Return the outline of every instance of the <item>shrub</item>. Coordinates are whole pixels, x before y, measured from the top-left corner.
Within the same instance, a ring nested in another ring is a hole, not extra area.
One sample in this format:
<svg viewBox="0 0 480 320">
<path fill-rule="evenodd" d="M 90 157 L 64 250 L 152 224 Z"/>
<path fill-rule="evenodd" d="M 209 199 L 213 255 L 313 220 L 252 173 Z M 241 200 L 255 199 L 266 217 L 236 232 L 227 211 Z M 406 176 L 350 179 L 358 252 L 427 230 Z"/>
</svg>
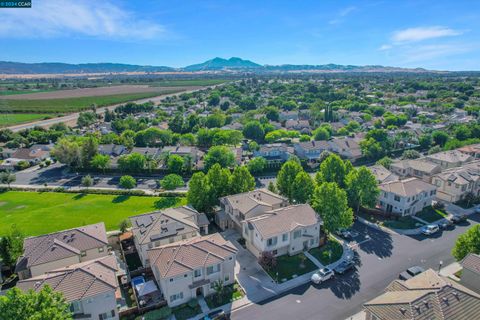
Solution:
<svg viewBox="0 0 480 320">
<path fill-rule="evenodd" d="M 166 176 L 160 181 L 160 183 L 161 187 L 166 190 L 173 190 L 184 185 L 184 181 L 183 181 L 182 177 L 176 174 L 170 174 Z"/>
<path fill-rule="evenodd" d="M 277 262 L 275 257 L 272 252 L 268 251 L 264 251 L 261 255 L 258 260 L 259 263 L 262 267 L 263 268 L 267 270 L 270 270 L 276 267 Z"/>
<path fill-rule="evenodd" d="M 127 175 L 120 177 L 119 186 L 122 188 L 127 189 L 131 189 L 135 187 L 136 185 L 136 179 L 131 176 Z"/>
<path fill-rule="evenodd" d="M 198 305 L 198 300 L 194 299 L 192 299 L 188 302 L 188 306 L 193 309 L 197 307 Z"/>
<path fill-rule="evenodd" d="M 141 319 L 148 320 L 155 320 L 164 319 L 168 317 L 172 314 L 172 311 L 170 307 L 166 306 L 149 312 L 148 312 L 143 315 L 143 317 L 141 316 L 136 317 L 135 320 L 143 320 Z"/>
</svg>

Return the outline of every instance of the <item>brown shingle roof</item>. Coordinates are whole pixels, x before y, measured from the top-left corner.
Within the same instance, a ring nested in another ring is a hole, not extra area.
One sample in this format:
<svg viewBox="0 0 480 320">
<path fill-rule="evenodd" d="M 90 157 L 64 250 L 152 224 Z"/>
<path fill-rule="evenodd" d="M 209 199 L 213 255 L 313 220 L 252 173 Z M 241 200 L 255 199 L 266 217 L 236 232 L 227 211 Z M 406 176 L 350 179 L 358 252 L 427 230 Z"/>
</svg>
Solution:
<svg viewBox="0 0 480 320">
<path fill-rule="evenodd" d="M 40 276 L 34 277 L 26 280 L 22 280 L 17 283 L 17 287 L 25 291 L 31 289 L 36 291 L 40 290 L 43 286 L 48 285 L 55 291 L 62 292 L 68 302 L 74 301 L 95 296 L 99 294 L 108 292 L 116 289 L 118 285 L 116 278 L 116 272 L 118 268 L 115 257 L 111 255 L 104 257 L 77 264 L 72 265 L 68 267 L 54 270 Z"/>
<path fill-rule="evenodd" d="M 237 250 L 231 242 L 224 239 L 219 233 L 211 235 L 200 237 L 154 248 L 148 251 L 149 259 L 152 267 L 156 267 L 163 278 L 176 276 L 186 272 L 192 271 L 201 267 L 205 267 L 223 262 L 228 258 L 236 254 Z"/>
<path fill-rule="evenodd" d="M 422 192 L 428 192 L 434 189 L 436 187 L 417 178 L 409 178 L 403 180 L 397 181 L 393 181 L 380 184 L 379 187 L 382 191 L 389 192 L 405 197 L 414 196 Z"/>
<path fill-rule="evenodd" d="M 270 209 L 283 203 L 287 201 L 285 198 L 268 190 L 268 189 L 263 188 L 261 189 L 257 189 L 253 191 L 233 195 L 224 197 L 220 199 L 221 202 L 228 203 L 233 209 L 237 209 L 240 213 L 246 214 L 254 208 L 260 205 L 265 206 Z"/>
<path fill-rule="evenodd" d="M 475 273 L 480 274 L 480 255 L 470 253 L 462 260 L 461 264 L 464 269 L 467 269 Z"/>
</svg>

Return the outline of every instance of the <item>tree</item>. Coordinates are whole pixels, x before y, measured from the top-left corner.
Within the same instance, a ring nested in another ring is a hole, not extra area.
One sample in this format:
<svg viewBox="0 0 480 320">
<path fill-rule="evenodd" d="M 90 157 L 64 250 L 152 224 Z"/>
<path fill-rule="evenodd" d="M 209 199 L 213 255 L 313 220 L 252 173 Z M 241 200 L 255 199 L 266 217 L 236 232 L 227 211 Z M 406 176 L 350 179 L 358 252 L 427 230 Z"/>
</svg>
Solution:
<svg viewBox="0 0 480 320">
<path fill-rule="evenodd" d="M 296 203 L 305 203 L 309 202 L 315 186 L 313 180 L 309 174 L 304 171 L 300 171 L 297 175 L 294 180 L 292 186 L 292 200 Z"/>
<path fill-rule="evenodd" d="M 464 258 L 470 253 L 480 254 L 480 225 L 475 225 L 470 228 L 463 234 L 458 237 L 454 246 L 452 250 L 452 254 L 458 262 Z"/>
<path fill-rule="evenodd" d="M 96 154 L 92 159 L 90 162 L 90 164 L 93 168 L 100 169 L 105 173 L 106 168 L 108 168 L 110 163 L 110 158 L 108 155 Z"/>
<path fill-rule="evenodd" d="M 85 175 L 87 176 L 82 177 L 81 182 L 82 186 L 83 186 L 88 189 L 88 187 L 92 186 L 94 181 L 93 182 L 93 178 L 89 175 Z"/>
<path fill-rule="evenodd" d="M 449 134 L 443 131 L 434 131 L 432 134 L 432 138 L 435 145 L 439 145 L 439 146 L 443 147 L 448 140 L 449 138 Z"/>
<path fill-rule="evenodd" d="M 210 169 L 214 164 L 218 164 L 222 167 L 230 167 L 234 165 L 235 161 L 235 156 L 229 148 L 225 146 L 213 146 L 208 151 L 204 158 L 205 169 Z"/>
<path fill-rule="evenodd" d="M 127 155 L 125 155 L 121 156 L 118 160 L 119 167 L 122 171 L 133 172 L 138 172 L 142 171 L 145 167 L 146 161 L 146 157 L 142 154 L 135 152 L 132 153 Z"/>
<path fill-rule="evenodd" d="M 330 138 L 330 134 L 325 128 L 321 127 L 318 127 L 313 133 L 314 140 L 318 141 L 323 140 L 327 140 Z"/>
<path fill-rule="evenodd" d="M 56 145 L 53 149 L 51 153 L 59 162 L 67 165 L 71 167 L 80 167 L 82 164 L 82 153 L 81 148 L 77 141 L 72 141 L 66 138 L 63 138 L 58 141 Z"/>
<path fill-rule="evenodd" d="M 264 110 L 266 118 L 271 121 L 279 121 L 279 110 L 277 107 L 273 106 L 269 106 L 264 109 Z"/>
<path fill-rule="evenodd" d="M 263 251 L 258 259 L 258 263 L 266 270 L 271 270 L 276 267 L 277 263 L 277 261 L 275 255 L 270 251 Z"/>
<path fill-rule="evenodd" d="M 385 150 L 380 143 L 376 141 L 372 138 L 369 138 L 364 140 L 360 141 L 360 146 L 362 154 L 368 159 L 373 160 L 378 159 L 384 156 L 385 156 Z"/>
<path fill-rule="evenodd" d="M 78 127 L 82 127 L 89 126 L 97 121 L 97 117 L 96 113 L 92 112 L 81 112 L 78 117 L 77 123 Z"/>
<path fill-rule="evenodd" d="M 345 181 L 348 200 L 349 205 L 356 211 L 354 212 L 359 212 L 360 206 L 367 207 L 374 207 L 378 198 L 380 192 L 378 188 L 377 180 L 370 170 L 363 166 L 359 168 L 351 170 L 346 177 Z"/>
<path fill-rule="evenodd" d="M 334 182 L 324 182 L 317 186 L 314 191 L 312 198 L 312 206 L 322 219 L 327 232 L 333 232 L 341 228 L 347 228 L 351 226 L 353 222 L 353 216 L 352 209 L 348 207 L 347 196 L 346 192 L 342 189 Z"/>
<path fill-rule="evenodd" d="M 15 287 L 7 291 L 4 296 L 0 296 L 0 318 L 6 320 L 31 320 L 35 319 L 42 320 L 50 319 L 55 320 L 68 320 L 72 319 L 72 315 L 70 311 L 70 306 L 60 292 L 54 292 L 47 284 L 43 288 L 36 292 L 32 290 L 23 293 L 19 288 Z"/>
<path fill-rule="evenodd" d="M 22 232 L 18 229 L 16 225 L 12 225 L 10 230 L 8 234 L 0 239 L 0 257 L 5 265 L 10 267 L 14 266 L 17 260 L 21 255 L 23 251 L 23 246 L 24 236 Z"/>
<path fill-rule="evenodd" d="M 267 165 L 267 160 L 264 158 L 260 156 L 259 157 L 255 157 L 250 160 L 247 165 L 250 172 L 254 174 L 262 172 L 266 167 Z"/>
<path fill-rule="evenodd" d="M 98 147 L 98 142 L 96 138 L 92 136 L 90 136 L 84 140 L 81 147 L 82 155 L 82 165 L 84 166 L 88 166 L 93 158 L 97 153 Z"/>
<path fill-rule="evenodd" d="M 381 165 L 387 169 L 389 169 L 393 161 L 391 158 L 387 157 L 384 157 L 380 159 L 376 162 L 376 164 Z"/>
<path fill-rule="evenodd" d="M 179 174 L 182 172 L 184 165 L 184 161 L 183 157 L 173 154 L 175 155 L 169 155 L 168 158 L 167 163 L 167 167 L 168 171 L 172 173 Z"/>
<path fill-rule="evenodd" d="M 303 171 L 303 169 L 299 163 L 299 162 L 294 159 L 291 159 L 284 163 L 281 169 L 277 175 L 277 188 L 279 192 L 283 195 L 287 197 L 290 202 L 293 200 L 293 184 L 296 177 L 299 173 Z"/>
<path fill-rule="evenodd" d="M 259 121 L 250 121 L 244 126 L 243 130 L 243 134 L 246 138 L 251 139 L 257 141 L 261 141 L 264 139 L 265 133 L 264 129 Z"/>
<path fill-rule="evenodd" d="M 230 178 L 230 193 L 234 194 L 246 192 L 253 190 L 255 187 L 255 180 L 249 171 L 246 166 L 236 166 Z"/>
<path fill-rule="evenodd" d="M 206 175 L 206 182 L 208 186 L 208 197 L 212 204 L 216 204 L 219 198 L 228 195 L 230 190 L 230 184 L 231 174 L 229 168 L 223 168 L 217 163 L 211 167 Z"/>
<path fill-rule="evenodd" d="M 317 184 L 321 184 L 323 182 L 335 182 L 338 186 L 343 188 L 345 185 L 345 178 L 347 173 L 347 169 L 343 160 L 337 155 L 332 153 L 322 162 L 317 173 L 315 177 Z"/>
<path fill-rule="evenodd" d="M 4 171 L 6 172 L 0 172 L 0 183 L 9 185 L 8 186 L 8 188 L 10 188 L 10 184 L 16 181 L 16 175 L 9 171 Z"/>
<path fill-rule="evenodd" d="M 420 136 L 418 142 L 420 146 L 421 149 L 424 150 L 429 149 L 432 144 L 433 140 L 431 135 L 429 134 L 423 134 L 421 135 Z"/>
<path fill-rule="evenodd" d="M 277 193 L 278 191 L 276 187 L 275 183 L 272 182 L 274 181 L 270 181 L 267 188 L 268 188 L 268 190 L 274 193 Z"/>
<path fill-rule="evenodd" d="M 119 181 L 119 185 L 121 188 L 128 189 L 133 189 L 136 185 L 136 179 L 129 175 L 125 175 L 121 177 Z"/>
<path fill-rule="evenodd" d="M 123 219 L 119 224 L 119 229 L 123 235 L 127 230 L 130 226 L 131 228 L 131 224 L 129 219 Z"/>
<path fill-rule="evenodd" d="M 166 190 L 173 190 L 184 185 L 184 182 L 182 177 L 176 174 L 170 174 L 166 176 L 160 181 L 160 183 L 161 187 Z"/>
<path fill-rule="evenodd" d="M 187 195 L 187 200 L 197 211 L 201 212 L 205 212 L 211 210 L 211 203 L 208 197 L 209 192 L 209 188 L 206 182 L 205 175 L 203 172 L 197 172 L 192 175 L 192 177 L 189 182 L 189 189 Z"/>
<path fill-rule="evenodd" d="M 421 155 L 418 151 L 414 150 L 405 150 L 402 155 L 401 159 L 416 159 L 421 157 Z"/>
<path fill-rule="evenodd" d="M 214 281 L 213 286 L 213 288 L 215 292 L 217 299 L 220 302 L 222 300 L 222 296 L 225 290 L 224 283 L 222 279 L 217 279 L 219 280 Z"/>
</svg>

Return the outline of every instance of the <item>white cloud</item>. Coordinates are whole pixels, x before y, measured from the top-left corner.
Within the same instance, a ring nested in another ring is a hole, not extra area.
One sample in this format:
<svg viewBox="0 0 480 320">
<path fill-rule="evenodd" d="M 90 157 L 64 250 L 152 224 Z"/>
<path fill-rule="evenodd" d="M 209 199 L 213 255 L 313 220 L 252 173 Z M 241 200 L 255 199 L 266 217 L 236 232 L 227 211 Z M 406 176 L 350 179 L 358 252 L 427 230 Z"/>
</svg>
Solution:
<svg viewBox="0 0 480 320">
<path fill-rule="evenodd" d="M 136 40 L 141 39 L 151 39 L 165 36 L 166 30 L 163 26 L 151 21 L 145 20 L 136 16 L 131 12 L 125 10 L 107 1 L 90 0 L 76 1 L 54 0 L 43 0 L 35 2 L 31 9 L 9 9 L 0 11 L 0 37 L 9 38 L 40 38 L 57 37 L 77 35 L 103 38 L 126 39 Z"/>
<path fill-rule="evenodd" d="M 349 14 L 357 9 L 355 6 L 349 6 L 339 11 L 336 17 L 328 22 L 329 24 L 333 25 L 338 24 L 343 22 L 345 17 L 349 15 Z"/>
<path fill-rule="evenodd" d="M 397 31 L 393 33 L 392 38 L 392 42 L 399 43 L 416 42 L 431 39 L 444 37 L 461 35 L 463 32 L 446 27 L 438 26 L 433 26 L 429 27 L 423 27 L 409 28 L 402 30 Z"/>
<path fill-rule="evenodd" d="M 392 47 L 392 45 L 386 44 L 383 45 L 378 49 L 382 51 L 391 49 Z"/>
<path fill-rule="evenodd" d="M 409 48 L 402 53 L 403 57 L 403 62 L 407 63 L 429 61 L 438 58 L 443 58 L 464 53 L 471 51 L 474 48 L 468 45 L 460 44 L 440 44 L 436 45 L 429 45 L 417 46 Z"/>
</svg>

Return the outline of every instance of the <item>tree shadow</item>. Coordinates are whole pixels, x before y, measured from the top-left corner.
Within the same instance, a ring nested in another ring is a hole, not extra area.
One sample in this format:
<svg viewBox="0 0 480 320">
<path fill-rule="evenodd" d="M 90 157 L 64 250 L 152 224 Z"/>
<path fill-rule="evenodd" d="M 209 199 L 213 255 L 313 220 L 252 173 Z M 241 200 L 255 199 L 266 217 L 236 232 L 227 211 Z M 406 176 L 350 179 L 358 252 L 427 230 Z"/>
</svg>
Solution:
<svg viewBox="0 0 480 320">
<path fill-rule="evenodd" d="M 353 271 L 350 271 L 343 275 L 336 275 L 334 281 L 327 285 L 336 297 L 342 299 L 350 299 L 354 294 L 360 290 L 361 280 L 360 282 L 359 274 L 357 270 Z"/>
<path fill-rule="evenodd" d="M 157 209 L 162 209 L 170 207 L 177 205 L 177 204 L 179 200 L 177 197 L 163 197 L 154 202 L 154 207 Z"/>
<path fill-rule="evenodd" d="M 120 195 L 116 196 L 116 197 L 112 199 L 112 203 L 121 203 L 128 200 L 130 197 L 130 195 Z"/>
<path fill-rule="evenodd" d="M 359 222 L 355 222 L 355 228 L 359 233 L 364 235 L 367 241 L 360 241 L 358 247 L 365 252 L 369 254 L 374 254 L 380 258 L 384 258 L 392 256 L 393 246 L 393 242 L 391 234 L 366 226 Z"/>
<path fill-rule="evenodd" d="M 72 197 L 73 200 L 79 200 L 83 198 L 88 194 L 86 193 L 79 193 Z"/>
</svg>

